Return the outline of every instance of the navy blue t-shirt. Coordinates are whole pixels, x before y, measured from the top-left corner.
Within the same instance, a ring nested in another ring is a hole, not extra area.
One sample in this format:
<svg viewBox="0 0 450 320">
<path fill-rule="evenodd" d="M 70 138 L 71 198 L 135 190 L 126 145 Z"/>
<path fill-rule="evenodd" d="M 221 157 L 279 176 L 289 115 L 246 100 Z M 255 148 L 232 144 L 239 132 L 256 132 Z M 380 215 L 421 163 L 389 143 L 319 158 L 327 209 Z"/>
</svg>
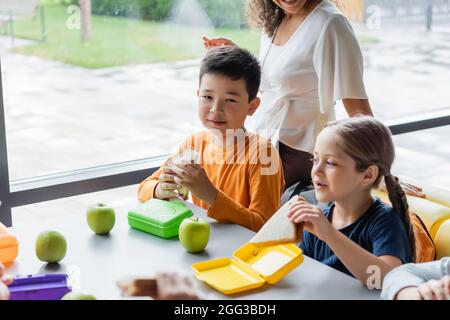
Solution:
<svg viewBox="0 0 450 320">
<path fill-rule="evenodd" d="M 376 198 L 365 214 L 353 223 L 339 230 L 341 232 L 360 246 L 376 256 L 390 255 L 397 257 L 404 263 L 412 262 L 409 246 L 409 242 L 405 228 L 397 212 Z M 304 231 L 304 238 L 300 245 L 304 254 L 312 258 L 347 274 L 353 276 L 325 242 L 316 237 L 314 234 Z M 323 211 L 326 218 L 331 221 L 334 205 L 333 203 Z"/>
</svg>

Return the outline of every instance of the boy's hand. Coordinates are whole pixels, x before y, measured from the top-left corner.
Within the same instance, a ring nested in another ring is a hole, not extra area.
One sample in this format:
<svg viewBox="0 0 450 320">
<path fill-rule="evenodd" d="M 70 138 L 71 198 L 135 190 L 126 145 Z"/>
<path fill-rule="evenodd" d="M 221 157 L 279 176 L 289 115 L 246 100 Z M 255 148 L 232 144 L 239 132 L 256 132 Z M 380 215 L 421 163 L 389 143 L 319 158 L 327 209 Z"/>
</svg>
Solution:
<svg viewBox="0 0 450 320">
<path fill-rule="evenodd" d="M 205 36 L 203 36 L 202 39 L 204 46 L 206 49 L 220 46 L 225 46 L 225 45 L 229 46 L 233 46 L 237 47 L 237 46 L 234 42 L 227 38 L 222 37 L 218 38 L 209 38 Z"/>
<path fill-rule="evenodd" d="M 175 173 L 168 167 L 163 167 L 159 178 L 159 182 L 156 187 L 154 196 L 158 199 L 165 199 L 176 198 L 180 195 L 177 191 L 179 187 L 175 181 Z"/>
<path fill-rule="evenodd" d="M 212 183 L 209 179 L 204 169 L 200 165 L 183 162 L 178 164 L 172 168 L 176 175 L 174 179 L 176 183 L 184 186 L 188 188 L 193 195 L 212 206 L 218 194 L 218 190 Z"/>
<path fill-rule="evenodd" d="M 303 199 L 299 197 L 299 198 L 291 202 L 289 210 L 287 217 L 294 223 L 299 224 L 303 223 L 304 230 L 314 234 L 323 241 L 327 242 L 330 236 L 335 230 L 331 223 L 329 222 L 318 207 L 307 202 Z"/>
<path fill-rule="evenodd" d="M 438 280 L 431 280 L 417 287 L 409 287 L 405 288 L 398 292 L 396 299 L 399 300 L 450 300 L 450 276 L 446 276 Z"/>
<path fill-rule="evenodd" d="M 9 290 L 7 286 L 8 285 L 11 283 L 12 283 L 12 278 L 4 274 L 4 267 L 0 262 L 0 300 L 8 300 L 10 296 Z"/>
</svg>

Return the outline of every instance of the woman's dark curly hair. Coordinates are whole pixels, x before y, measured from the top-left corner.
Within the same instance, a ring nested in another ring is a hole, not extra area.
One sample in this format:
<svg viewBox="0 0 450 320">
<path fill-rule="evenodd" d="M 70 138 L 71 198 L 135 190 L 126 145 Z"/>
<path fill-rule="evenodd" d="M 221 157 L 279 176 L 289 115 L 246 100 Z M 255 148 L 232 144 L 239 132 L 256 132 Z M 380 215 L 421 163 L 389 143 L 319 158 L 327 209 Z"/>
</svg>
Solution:
<svg viewBox="0 0 450 320">
<path fill-rule="evenodd" d="M 285 15 L 284 11 L 280 8 L 271 0 L 247 0 L 247 15 L 250 25 L 263 30 L 270 38 L 274 33 L 277 27 Z M 310 0 L 306 0 L 305 6 L 311 5 L 316 1 Z M 339 7 L 340 7 L 339 1 L 332 1 Z"/>
</svg>

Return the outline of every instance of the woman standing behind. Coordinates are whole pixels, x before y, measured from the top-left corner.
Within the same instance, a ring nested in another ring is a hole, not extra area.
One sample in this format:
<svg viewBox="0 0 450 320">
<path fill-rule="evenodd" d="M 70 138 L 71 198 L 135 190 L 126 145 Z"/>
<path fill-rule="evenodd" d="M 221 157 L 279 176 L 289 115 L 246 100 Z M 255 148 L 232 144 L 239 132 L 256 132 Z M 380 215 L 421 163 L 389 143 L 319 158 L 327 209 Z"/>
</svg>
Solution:
<svg viewBox="0 0 450 320">
<path fill-rule="evenodd" d="M 312 164 L 310 160 L 317 135 L 328 121 L 335 119 L 335 101 L 342 100 L 347 113 L 351 117 L 357 114 L 373 115 L 363 83 L 363 61 L 360 47 L 350 24 L 334 3 L 326 0 L 248 0 L 248 14 L 251 23 L 262 29 L 260 53 L 260 62 L 262 66 L 261 105 L 254 116 L 253 127 L 258 133 L 272 139 L 273 144 L 278 145 L 285 175 L 286 188 L 300 181 L 309 183 Z M 204 44 L 206 48 L 223 45 L 235 45 L 231 40 L 224 38 L 210 39 L 203 37 Z"/>
</svg>

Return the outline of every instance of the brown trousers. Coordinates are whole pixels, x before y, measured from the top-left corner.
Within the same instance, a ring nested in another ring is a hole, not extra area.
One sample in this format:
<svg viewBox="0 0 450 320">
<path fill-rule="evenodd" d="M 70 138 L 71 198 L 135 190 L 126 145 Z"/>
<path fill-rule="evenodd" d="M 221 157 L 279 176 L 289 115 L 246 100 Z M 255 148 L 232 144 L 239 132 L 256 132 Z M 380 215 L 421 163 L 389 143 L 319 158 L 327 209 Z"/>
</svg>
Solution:
<svg viewBox="0 0 450 320">
<path fill-rule="evenodd" d="M 311 162 L 312 155 L 307 152 L 294 149 L 286 145 L 279 141 L 279 152 L 283 167 L 286 189 L 299 181 L 306 182 L 311 182 L 311 178 L 312 160 Z"/>
</svg>

